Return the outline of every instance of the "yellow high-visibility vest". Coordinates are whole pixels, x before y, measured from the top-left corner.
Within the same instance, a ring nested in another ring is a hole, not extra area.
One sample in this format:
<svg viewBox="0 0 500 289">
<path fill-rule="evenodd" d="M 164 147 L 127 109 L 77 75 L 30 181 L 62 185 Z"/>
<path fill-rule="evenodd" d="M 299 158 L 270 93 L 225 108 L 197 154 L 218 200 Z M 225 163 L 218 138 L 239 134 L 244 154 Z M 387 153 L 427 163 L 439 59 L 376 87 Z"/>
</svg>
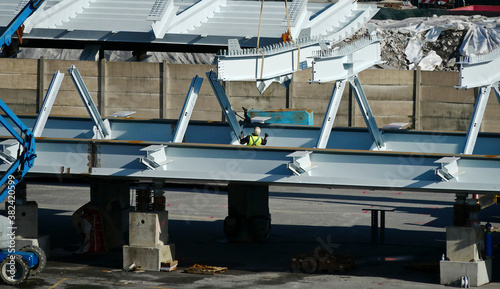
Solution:
<svg viewBox="0 0 500 289">
<path fill-rule="evenodd" d="M 258 136 L 250 135 L 249 138 L 248 144 L 246 145 L 251 146 L 260 146 L 262 141 L 262 139 Z"/>
</svg>

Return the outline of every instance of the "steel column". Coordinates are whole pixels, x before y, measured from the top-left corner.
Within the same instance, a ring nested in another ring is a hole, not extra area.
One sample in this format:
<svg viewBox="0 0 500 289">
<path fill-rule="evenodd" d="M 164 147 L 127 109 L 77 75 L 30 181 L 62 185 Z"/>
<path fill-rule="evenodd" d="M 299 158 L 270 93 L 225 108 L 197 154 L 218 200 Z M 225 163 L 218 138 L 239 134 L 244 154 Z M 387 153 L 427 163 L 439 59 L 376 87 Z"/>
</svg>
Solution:
<svg viewBox="0 0 500 289">
<path fill-rule="evenodd" d="M 316 147 L 319 148 L 326 148 L 331 132 L 332 128 L 341 100 L 343 92 L 345 88 L 346 80 L 339 80 L 335 83 L 330 100 L 327 111 L 325 115 L 324 119 Z"/>
<path fill-rule="evenodd" d="M 385 150 L 385 143 L 379 130 L 372 112 L 368 102 L 365 94 L 362 88 L 361 84 L 357 75 L 356 74 L 353 78 L 349 79 L 352 88 L 355 96 L 357 100 L 364 119 L 367 126 L 374 140 L 377 150 Z"/>
<path fill-rule="evenodd" d="M 54 74 L 48 89 L 38 116 L 33 129 L 33 133 L 36 138 L 41 136 L 47 120 L 58 92 L 64 77 L 64 74 L 57 70 Z"/>
<path fill-rule="evenodd" d="M 99 135 L 95 135 L 98 139 L 100 137 L 105 139 L 110 137 L 111 133 L 109 126 L 109 122 L 107 125 L 103 120 L 100 115 L 84 82 L 77 68 L 74 65 L 70 68 L 67 69 L 85 105 L 90 116 L 94 122 Z"/>
<path fill-rule="evenodd" d="M 174 135 L 173 142 L 178 143 L 183 141 L 191 116 L 195 106 L 196 102 L 203 80 L 201 77 L 195 76 L 192 80 L 190 87 L 187 94 L 183 109 L 179 118 Z"/>
<path fill-rule="evenodd" d="M 233 110 L 225 92 L 221 84 L 218 80 L 217 74 L 212 70 L 206 73 L 207 77 L 216 96 L 218 100 L 224 114 L 234 134 L 232 138 L 234 140 L 239 139 L 242 131 L 240 126 L 236 118 L 235 112 Z"/>
<path fill-rule="evenodd" d="M 464 144 L 463 154 L 473 154 L 473 152 L 482 121 L 484 114 L 488 101 L 491 89 L 491 86 L 482 86 L 479 93 L 474 110 L 473 114 L 466 137 L 465 146 Z"/>
</svg>

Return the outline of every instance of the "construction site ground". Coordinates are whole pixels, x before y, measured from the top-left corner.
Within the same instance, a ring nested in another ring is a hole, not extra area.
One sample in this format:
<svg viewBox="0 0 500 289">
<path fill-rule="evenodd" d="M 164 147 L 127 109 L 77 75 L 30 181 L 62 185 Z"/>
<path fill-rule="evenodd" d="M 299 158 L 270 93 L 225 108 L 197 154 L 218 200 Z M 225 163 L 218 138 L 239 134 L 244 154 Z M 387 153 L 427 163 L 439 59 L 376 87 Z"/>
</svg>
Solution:
<svg viewBox="0 0 500 289">
<path fill-rule="evenodd" d="M 170 241 L 175 244 L 178 269 L 171 272 L 123 272 L 121 249 L 99 254 L 77 255 L 67 249 L 79 242 L 72 224 L 72 213 L 89 200 L 89 186 L 77 186 L 37 184 L 28 184 L 28 199 L 37 201 L 39 206 L 39 233 L 51 235 L 51 249 L 49 261 L 44 272 L 27 280 L 20 288 L 86 288 L 287 288 L 416 288 L 446 288 L 439 284 L 439 262 L 445 250 L 445 227 L 452 225 L 455 195 L 428 193 L 392 191 L 372 191 L 357 189 L 340 189 L 285 187 L 270 187 L 270 209 L 272 216 L 272 235 L 267 243 L 227 243 L 223 230 L 223 221 L 227 214 L 227 192 L 218 189 L 206 190 L 203 186 L 174 188 L 166 192 Z M 346 254 L 356 256 L 356 268 L 342 272 L 309 274 L 291 271 L 290 258 L 302 253 L 309 253 L 320 249 L 330 250 L 335 254 Z M 387 206 L 396 210 L 386 214 L 386 244 L 371 244 L 370 211 L 362 210 L 372 206 Z M 481 288 L 500 288 L 499 253 L 500 233 L 493 233 L 494 249 L 493 282 Z M 203 275 L 184 273 L 185 269 L 195 264 L 227 267 L 227 271 L 213 275 Z M 495 227 L 500 227 L 500 205 L 493 205 L 481 211 L 481 222 L 489 221 Z"/>
</svg>

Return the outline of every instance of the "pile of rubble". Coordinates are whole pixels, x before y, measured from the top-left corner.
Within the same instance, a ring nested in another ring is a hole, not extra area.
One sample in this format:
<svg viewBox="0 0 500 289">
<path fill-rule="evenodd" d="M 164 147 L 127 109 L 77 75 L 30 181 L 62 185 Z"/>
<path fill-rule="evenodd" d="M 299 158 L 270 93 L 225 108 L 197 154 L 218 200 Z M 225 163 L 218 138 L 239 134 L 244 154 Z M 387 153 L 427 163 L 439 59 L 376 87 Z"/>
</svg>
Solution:
<svg viewBox="0 0 500 289">
<path fill-rule="evenodd" d="M 385 68 L 404 69 L 414 69 L 415 65 L 420 65 L 422 70 L 453 71 L 459 70 L 456 64 L 461 56 L 467 56 L 473 54 L 483 54 L 491 51 L 500 44 L 500 17 L 492 18 L 476 15 L 474 16 L 450 16 L 410 18 L 401 21 L 389 20 L 371 20 L 365 28 L 361 30 L 353 37 L 358 38 L 371 32 L 376 32 L 381 41 L 382 58 L 385 62 Z"/>
</svg>

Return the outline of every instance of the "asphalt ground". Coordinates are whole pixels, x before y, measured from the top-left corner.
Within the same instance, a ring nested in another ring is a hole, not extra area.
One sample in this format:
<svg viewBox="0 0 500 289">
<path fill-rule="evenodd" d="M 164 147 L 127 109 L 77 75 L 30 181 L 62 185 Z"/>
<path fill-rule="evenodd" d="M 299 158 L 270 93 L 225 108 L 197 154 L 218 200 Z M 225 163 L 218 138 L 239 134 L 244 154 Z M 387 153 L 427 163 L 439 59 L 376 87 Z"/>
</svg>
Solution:
<svg viewBox="0 0 500 289">
<path fill-rule="evenodd" d="M 51 235 L 51 251 L 46 269 L 38 275 L 30 278 L 18 288 L 251 288 L 423 288 L 448 288 L 439 284 L 439 261 L 445 250 L 445 226 L 452 226 L 454 195 L 413 192 L 389 191 L 375 191 L 294 187 L 270 187 L 270 209 L 272 216 L 272 235 L 267 243 L 228 243 L 223 232 L 223 221 L 227 214 L 227 193 L 223 190 L 206 190 L 201 187 L 171 189 L 166 191 L 170 242 L 176 245 L 176 258 L 179 262 L 178 270 L 171 272 L 123 272 L 121 249 L 100 254 L 77 255 L 66 249 L 71 245 L 79 242 L 71 218 L 73 212 L 88 201 L 90 189 L 86 186 L 28 184 L 28 200 L 36 200 L 39 206 L 39 233 Z M 291 271 L 290 258 L 299 254 L 313 252 L 320 248 L 332 250 L 334 254 L 346 254 L 356 256 L 356 268 L 343 272 L 310 274 Z M 371 244 L 370 212 L 364 209 L 373 206 L 395 207 L 395 211 L 386 213 L 386 244 Z M 184 270 L 194 264 L 228 267 L 228 271 L 217 275 L 201 275 L 185 273 Z M 500 205 L 494 205 L 481 211 L 481 222 L 489 221 L 495 227 L 500 227 Z M 500 262 L 494 258 L 493 281 L 481 288 L 500 288 Z M 494 255 L 499 256 L 500 233 L 493 233 Z M 1 289 L 12 287 L 0 284 Z"/>
</svg>

